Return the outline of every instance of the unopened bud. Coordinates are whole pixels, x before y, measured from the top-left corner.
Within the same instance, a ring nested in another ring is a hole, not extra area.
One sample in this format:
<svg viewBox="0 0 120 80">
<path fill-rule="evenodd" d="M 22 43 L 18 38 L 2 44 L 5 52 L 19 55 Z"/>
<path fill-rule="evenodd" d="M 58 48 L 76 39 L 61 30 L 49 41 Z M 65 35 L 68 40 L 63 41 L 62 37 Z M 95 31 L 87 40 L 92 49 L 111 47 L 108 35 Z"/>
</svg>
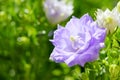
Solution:
<svg viewBox="0 0 120 80">
<path fill-rule="evenodd" d="M 110 80 L 117 80 L 119 76 L 120 71 L 120 67 L 118 65 L 114 64 L 112 64 L 112 66 L 111 64 L 109 68 L 110 76 Z"/>
</svg>

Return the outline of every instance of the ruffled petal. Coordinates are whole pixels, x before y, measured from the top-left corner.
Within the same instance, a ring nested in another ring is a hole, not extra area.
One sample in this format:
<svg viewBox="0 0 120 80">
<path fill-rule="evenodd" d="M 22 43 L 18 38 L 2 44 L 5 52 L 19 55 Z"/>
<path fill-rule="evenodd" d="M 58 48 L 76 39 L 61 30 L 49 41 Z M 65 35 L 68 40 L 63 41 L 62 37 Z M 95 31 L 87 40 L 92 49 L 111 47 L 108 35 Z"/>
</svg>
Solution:
<svg viewBox="0 0 120 80">
<path fill-rule="evenodd" d="M 73 52 L 67 52 L 63 50 L 56 48 L 54 48 L 54 49 L 50 56 L 50 59 L 58 63 L 59 62 L 63 62 L 70 57 L 70 56 L 74 54 Z"/>
</svg>

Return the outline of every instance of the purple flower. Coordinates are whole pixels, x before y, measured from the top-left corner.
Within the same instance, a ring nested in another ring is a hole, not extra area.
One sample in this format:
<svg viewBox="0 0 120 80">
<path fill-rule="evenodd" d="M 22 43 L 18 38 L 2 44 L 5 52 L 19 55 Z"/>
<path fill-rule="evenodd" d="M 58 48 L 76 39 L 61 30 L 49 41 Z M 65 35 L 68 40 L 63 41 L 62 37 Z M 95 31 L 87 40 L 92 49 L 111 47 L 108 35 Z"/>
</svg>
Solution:
<svg viewBox="0 0 120 80">
<path fill-rule="evenodd" d="M 55 47 L 51 55 L 50 54 L 50 59 L 58 63 L 61 62 L 65 62 L 68 66 L 72 66 L 78 64 L 82 66 L 83 67 L 86 62 L 90 62 L 97 59 L 98 58 L 100 49 L 104 47 L 104 42 L 106 31 L 104 28 L 99 28 L 97 24 L 92 19 L 88 14 L 85 14 L 84 16 L 79 19 L 74 17 L 67 23 L 66 27 L 62 27 L 58 25 L 58 29 L 54 32 L 54 39 L 52 40 L 50 40 L 53 44 Z"/>
</svg>

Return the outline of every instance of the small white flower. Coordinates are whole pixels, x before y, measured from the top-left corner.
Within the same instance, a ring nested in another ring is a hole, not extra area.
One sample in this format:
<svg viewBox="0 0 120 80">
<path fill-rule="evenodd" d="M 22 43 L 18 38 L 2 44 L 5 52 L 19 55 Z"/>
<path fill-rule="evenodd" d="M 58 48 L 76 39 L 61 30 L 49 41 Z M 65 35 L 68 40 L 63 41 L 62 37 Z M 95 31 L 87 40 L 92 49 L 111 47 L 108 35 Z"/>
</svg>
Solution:
<svg viewBox="0 0 120 80">
<path fill-rule="evenodd" d="M 66 3 L 65 0 L 45 0 L 44 5 L 43 3 L 45 13 L 47 18 L 48 18 L 49 22 L 53 24 L 56 24 L 62 21 L 63 21 L 69 17 L 73 12 L 73 5 L 69 3 Z"/>
<path fill-rule="evenodd" d="M 107 9 L 104 11 L 103 11 L 99 9 L 98 9 L 96 13 L 96 19 L 97 17 L 96 22 L 98 23 L 99 27 L 103 28 L 107 28 L 107 33 L 113 33 L 115 30 L 117 26 L 119 26 L 120 21 L 119 17 L 119 13 L 113 9 L 111 12 L 109 9 Z"/>
</svg>

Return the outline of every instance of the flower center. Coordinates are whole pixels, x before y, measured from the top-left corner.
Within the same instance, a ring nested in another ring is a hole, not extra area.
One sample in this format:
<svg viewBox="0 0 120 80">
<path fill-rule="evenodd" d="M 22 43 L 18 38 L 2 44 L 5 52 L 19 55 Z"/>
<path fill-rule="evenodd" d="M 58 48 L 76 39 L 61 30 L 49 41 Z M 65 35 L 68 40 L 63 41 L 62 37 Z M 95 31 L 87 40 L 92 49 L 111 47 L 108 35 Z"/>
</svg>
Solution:
<svg viewBox="0 0 120 80">
<path fill-rule="evenodd" d="M 84 44 L 84 43 L 80 37 L 81 36 L 70 36 L 70 40 L 72 45 L 72 48 L 76 50 L 80 49 Z"/>
<path fill-rule="evenodd" d="M 113 23 L 113 18 L 111 17 L 107 17 L 105 20 L 107 24 L 112 23 Z"/>
</svg>

